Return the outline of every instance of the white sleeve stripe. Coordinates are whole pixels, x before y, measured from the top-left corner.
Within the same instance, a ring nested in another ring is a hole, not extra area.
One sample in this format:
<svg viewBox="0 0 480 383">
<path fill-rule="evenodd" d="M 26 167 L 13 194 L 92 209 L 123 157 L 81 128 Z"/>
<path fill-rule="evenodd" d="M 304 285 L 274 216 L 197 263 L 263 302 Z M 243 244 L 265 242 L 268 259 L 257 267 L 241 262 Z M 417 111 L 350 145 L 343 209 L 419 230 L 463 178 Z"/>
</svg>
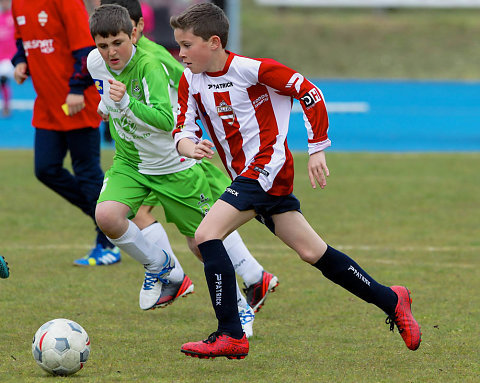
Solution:
<svg viewBox="0 0 480 383">
<path fill-rule="evenodd" d="M 145 76 L 142 80 L 143 88 L 144 88 L 145 98 L 146 104 L 150 107 L 153 105 L 150 102 L 150 94 L 147 82 Z"/>
</svg>

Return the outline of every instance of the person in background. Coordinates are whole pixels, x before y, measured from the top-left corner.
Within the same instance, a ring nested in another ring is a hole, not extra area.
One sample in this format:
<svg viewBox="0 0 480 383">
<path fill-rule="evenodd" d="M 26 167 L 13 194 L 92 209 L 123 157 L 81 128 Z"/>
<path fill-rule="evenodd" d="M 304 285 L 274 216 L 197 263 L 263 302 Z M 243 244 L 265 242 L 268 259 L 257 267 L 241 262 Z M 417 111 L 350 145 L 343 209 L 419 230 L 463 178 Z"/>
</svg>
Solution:
<svg viewBox="0 0 480 383">
<path fill-rule="evenodd" d="M 13 78 L 14 69 L 11 62 L 12 57 L 16 51 L 14 39 L 14 24 L 11 12 L 11 0 L 0 0 L 0 84 L 3 103 L 2 112 L 3 116 L 9 116 L 11 112 L 10 106 L 11 94 L 11 89 L 8 82 Z"/>
<path fill-rule="evenodd" d="M 22 84 L 30 75 L 37 95 L 34 106 L 32 123 L 35 129 L 34 150 L 34 164 L 36 177 L 49 188 L 80 209 L 93 220 L 97 233 L 94 247 L 86 254 L 90 262 L 99 265 L 111 265 L 120 261 L 120 251 L 106 237 L 95 223 L 95 206 L 102 187 L 104 175 L 100 165 L 100 138 L 99 129 L 100 117 L 96 111 L 100 98 L 86 67 L 87 54 L 95 47 L 89 32 L 88 16 L 84 3 L 80 0 L 13 0 L 12 5 L 17 50 L 12 60 L 14 67 L 14 77 L 17 83 Z M 70 155 L 73 173 L 64 167 L 64 161 L 68 152 Z"/>
<path fill-rule="evenodd" d="M 0 278 L 5 279 L 9 277 L 10 273 L 9 266 L 8 268 L 8 263 L 3 256 L 0 255 Z"/>
<path fill-rule="evenodd" d="M 140 1 L 141 11 L 144 23 L 143 31 L 142 32 L 145 36 L 151 40 L 152 38 L 152 34 L 155 28 L 155 20 L 154 11 L 152 7 L 146 2 L 144 1 Z"/>
</svg>

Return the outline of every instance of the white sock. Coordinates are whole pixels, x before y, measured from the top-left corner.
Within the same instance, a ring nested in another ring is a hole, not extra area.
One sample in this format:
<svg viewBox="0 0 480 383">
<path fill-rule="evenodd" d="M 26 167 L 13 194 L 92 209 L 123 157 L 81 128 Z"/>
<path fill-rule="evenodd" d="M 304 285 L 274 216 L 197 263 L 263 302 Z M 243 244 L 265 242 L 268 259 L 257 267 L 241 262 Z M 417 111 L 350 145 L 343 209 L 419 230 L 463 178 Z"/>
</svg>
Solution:
<svg viewBox="0 0 480 383">
<path fill-rule="evenodd" d="M 243 296 L 239 287 L 238 282 L 236 282 L 237 298 L 237 304 L 238 306 L 243 308 L 247 308 L 248 304 L 245 297 Z"/>
<path fill-rule="evenodd" d="M 141 231 L 133 222 L 129 220 L 129 225 L 127 231 L 120 237 L 116 239 L 108 238 L 112 243 L 130 255 L 140 263 L 150 272 L 160 272 L 166 260 L 166 257 L 161 247 L 160 247 L 153 243 L 146 241 Z"/>
<path fill-rule="evenodd" d="M 183 281 L 184 276 L 184 272 L 182 267 L 178 259 L 175 255 L 172 249 L 166 232 L 163 226 L 159 222 L 155 222 L 142 230 L 140 230 L 147 242 L 153 243 L 168 252 L 168 253 L 175 261 L 175 266 L 170 273 L 168 279 L 174 282 L 178 282 Z"/>
<path fill-rule="evenodd" d="M 259 281 L 262 277 L 263 268 L 249 251 L 243 242 L 237 230 L 228 235 L 223 242 L 223 243 L 234 267 L 236 273 L 241 276 L 247 286 L 247 287 Z"/>
</svg>

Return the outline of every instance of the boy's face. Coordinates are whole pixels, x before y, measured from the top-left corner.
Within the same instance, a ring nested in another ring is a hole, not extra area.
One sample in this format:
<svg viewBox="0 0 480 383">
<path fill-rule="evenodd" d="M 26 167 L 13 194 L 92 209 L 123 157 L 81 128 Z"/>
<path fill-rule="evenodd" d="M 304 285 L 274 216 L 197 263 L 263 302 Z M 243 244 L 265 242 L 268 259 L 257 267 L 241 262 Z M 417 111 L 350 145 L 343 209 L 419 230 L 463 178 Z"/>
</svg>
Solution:
<svg viewBox="0 0 480 383">
<path fill-rule="evenodd" d="M 207 41 L 200 37 L 193 34 L 192 30 L 183 30 L 178 28 L 174 30 L 175 41 L 179 44 L 180 49 L 179 56 L 187 67 L 195 74 L 205 72 L 209 72 L 212 65 L 212 59 L 211 38 Z"/>
<path fill-rule="evenodd" d="M 123 31 L 114 36 L 110 35 L 105 38 L 99 35 L 95 35 L 95 43 L 103 59 L 110 68 L 116 70 L 122 70 L 127 64 L 131 57 L 133 46 L 131 37 Z"/>
</svg>

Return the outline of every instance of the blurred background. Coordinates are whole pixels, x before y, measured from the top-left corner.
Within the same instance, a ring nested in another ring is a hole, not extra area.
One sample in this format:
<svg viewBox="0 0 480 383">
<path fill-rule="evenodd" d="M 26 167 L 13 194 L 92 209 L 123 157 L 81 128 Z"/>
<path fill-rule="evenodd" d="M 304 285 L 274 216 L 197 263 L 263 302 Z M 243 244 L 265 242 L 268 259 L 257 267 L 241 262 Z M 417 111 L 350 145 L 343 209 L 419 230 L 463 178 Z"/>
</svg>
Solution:
<svg viewBox="0 0 480 383">
<path fill-rule="evenodd" d="M 214 2 L 225 10 L 231 22 L 229 49 L 246 56 L 273 58 L 305 75 L 321 89 L 327 102 L 330 119 L 330 135 L 334 151 L 480 151 L 480 42 L 477 37 L 480 31 L 480 0 L 226 0 Z M 31 112 L 35 95 L 30 81 L 21 87 L 12 84 L 11 113 L 0 118 L 0 148 L 32 148 L 33 130 L 31 126 Z M 143 5 L 147 36 L 175 54 L 177 48 L 168 22 L 171 15 L 179 13 L 188 6 L 199 1 L 175 0 L 145 0 Z M 301 110 L 298 104 L 294 104 L 288 145 L 294 150 L 306 150 L 306 138 Z M 87 10 L 91 11 L 96 4 L 96 0 L 85 0 Z"/>
</svg>

